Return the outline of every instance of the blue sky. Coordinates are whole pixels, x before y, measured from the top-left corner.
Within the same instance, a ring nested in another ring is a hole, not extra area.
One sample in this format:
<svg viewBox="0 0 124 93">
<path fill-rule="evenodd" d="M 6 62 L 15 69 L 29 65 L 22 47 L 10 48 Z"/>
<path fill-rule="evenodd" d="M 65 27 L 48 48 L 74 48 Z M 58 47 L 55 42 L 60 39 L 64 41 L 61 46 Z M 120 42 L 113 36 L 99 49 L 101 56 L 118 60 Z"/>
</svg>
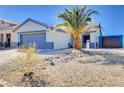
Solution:
<svg viewBox="0 0 124 93">
<path fill-rule="evenodd" d="M 3 18 L 9 20 L 14 21 L 18 23 L 22 23 L 24 21 L 28 18 L 31 18 L 45 23 L 50 25 L 54 25 L 59 23 L 63 20 L 57 18 L 57 14 L 58 14 L 64 10 L 64 8 L 68 8 L 70 9 L 74 6 L 61 6 L 57 5 L 53 6 L 42 6 L 44 5 L 38 6 L 17 6 L 11 5 L 13 6 L 0 6 L 0 18 Z M 92 8 L 98 11 L 99 11 L 100 15 L 98 16 L 93 17 L 93 21 L 96 22 L 101 22 L 101 23 L 105 30 L 106 35 L 124 35 L 124 6 L 89 6 L 87 7 Z"/>
</svg>

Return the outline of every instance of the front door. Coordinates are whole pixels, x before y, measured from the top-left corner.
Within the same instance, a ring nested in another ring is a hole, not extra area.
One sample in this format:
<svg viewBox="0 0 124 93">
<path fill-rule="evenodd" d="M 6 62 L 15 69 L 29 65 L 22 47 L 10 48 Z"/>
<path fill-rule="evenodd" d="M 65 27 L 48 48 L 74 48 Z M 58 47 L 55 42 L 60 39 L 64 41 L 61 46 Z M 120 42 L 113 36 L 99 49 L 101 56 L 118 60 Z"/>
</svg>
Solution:
<svg viewBox="0 0 124 93">
<path fill-rule="evenodd" d="M 86 48 L 86 44 L 88 39 L 90 42 L 90 35 L 84 35 L 86 36 L 82 36 L 82 47 L 85 48 Z"/>
<path fill-rule="evenodd" d="M 10 47 L 11 45 L 11 34 L 7 34 L 6 37 L 6 47 Z"/>
</svg>

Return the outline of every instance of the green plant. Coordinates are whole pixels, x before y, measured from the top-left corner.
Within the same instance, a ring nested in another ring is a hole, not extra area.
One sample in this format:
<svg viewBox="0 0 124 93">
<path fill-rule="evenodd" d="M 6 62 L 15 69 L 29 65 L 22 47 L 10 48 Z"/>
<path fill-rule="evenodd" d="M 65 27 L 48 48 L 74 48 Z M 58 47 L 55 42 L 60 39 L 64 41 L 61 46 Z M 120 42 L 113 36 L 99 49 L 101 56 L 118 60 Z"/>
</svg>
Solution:
<svg viewBox="0 0 124 93">
<path fill-rule="evenodd" d="M 95 10 L 91 9 L 87 9 L 87 7 L 85 7 L 81 8 L 77 6 L 78 7 L 75 7 L 72 9 L 71 10 L 65 9 L 65 11 L 59 14 L 58 17 L 59 18 L 61 18 L 65 21 L 62 23 L 57 25 L 56 28 L 61 28 L 65 30 L 65 32 L 66 30 L 68 34 L 74 38 L 73 43 L 73 48 L 77 49 L 81 49 L 82 45 L 81 41 L 80 36 L 86 32 L 89 27 L 88 22 L 90 22 L 89 19 L 91 19 L 92 15 L 100 14 Z"/>
</svg>

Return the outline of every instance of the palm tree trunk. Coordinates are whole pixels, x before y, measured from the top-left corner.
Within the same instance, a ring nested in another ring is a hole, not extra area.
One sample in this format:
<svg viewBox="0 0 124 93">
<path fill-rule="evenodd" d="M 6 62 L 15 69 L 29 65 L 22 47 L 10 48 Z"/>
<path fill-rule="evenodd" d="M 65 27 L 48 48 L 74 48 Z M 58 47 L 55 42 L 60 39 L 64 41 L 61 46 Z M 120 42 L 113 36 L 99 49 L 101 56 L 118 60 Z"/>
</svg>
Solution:
<svg viewBox="0 0 124 93">
<path fill-rule="evenodd" d="M 74 36 L 73 44 L 73 48 L 77 50 L 80 50 L 82 47 L 81 39 L 80 36 L 76 36 L 75 38 Z"/>
</svg>

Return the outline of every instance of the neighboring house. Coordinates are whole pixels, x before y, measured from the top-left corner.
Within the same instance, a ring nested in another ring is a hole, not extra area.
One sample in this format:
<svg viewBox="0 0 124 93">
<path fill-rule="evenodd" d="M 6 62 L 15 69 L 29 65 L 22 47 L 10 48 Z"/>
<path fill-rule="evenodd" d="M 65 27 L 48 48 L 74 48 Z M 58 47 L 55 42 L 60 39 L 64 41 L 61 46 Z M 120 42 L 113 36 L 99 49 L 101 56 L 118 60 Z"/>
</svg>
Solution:
<svg viewBox="0 0 124 93">
<path fill-rule="evenodd" d="M 11 39 L 12 37 L 12 31 L 19 25 L 17 23 L 9 21 L 4 19 L 0 19 L 0 48 L 5 47 L 11 47 L 13 43 Z"/>
<path fill-rule="evenodd" d="M 85 34 L 86 35 L 82 35 L 82 39 L 83 47 L 86 47 L 86 43 L 88 39 L 90 43 L 90 48 L 99 48 L 99 37 L 104 35 L 103 29 L 102 31 L 101 28 L 100 23 L 91 23 L 93 22 L 89 23 L 89 24 L 91 28 L 89 29 L 88 30 Z"/>
<path fill-rule="evenodd" d="M 84 47 L 85 47 L 87 39 L 89 39 L 90 43 L 90 48 L 124 48 L 124 35 L 120 35 L 106 36 L 103 30 L 102 29 L 101 25 L 99 24 L 101 23 L 90 23 L 90 24 L 92 28 L 87 31 L 89 32 L 85 32 L 87 33 L 82 37 L 84 38 L 83 43 Z"/>
<path fill-rule="evenodd" d="M 100 23 L 91 23 L 93 22 L 89 23 L 90 29 L 89 28 L 87 32 L 86 30 L 86 33 L 81 36 L 82 38 L 82 47 L 86 48 L 86 44 L 89 40 L 90 44 L 90 48 L 99 48 L 99 37 L 103 36 L 104 35 L 105 35 L 103 31 L 102 29 L 101 31 L 101 28 Z M 73 37 L 71 37 L 70 40 L 70 46 L 74 45 L 73 44 Z"/>
<path fill-rule="evenodd" d="M 53 30 L 49 29 L 52 28 L 46 24 L 36 21 L 32 19 L 28 19 L 25 21 L 18 27 L 14 30 L 13 29 L 13 34 L 12 41 L 14 41 L 15 45 L 12 47 L 17 47 L 18 44 L 21 45 L 28 47 L 29 46 L 34 46 L 39 49 L 59 49 L 68 48 L 69 38 L 66 33 L 65 31 L 59 29 L 57 30 Z"/>
</svg>

